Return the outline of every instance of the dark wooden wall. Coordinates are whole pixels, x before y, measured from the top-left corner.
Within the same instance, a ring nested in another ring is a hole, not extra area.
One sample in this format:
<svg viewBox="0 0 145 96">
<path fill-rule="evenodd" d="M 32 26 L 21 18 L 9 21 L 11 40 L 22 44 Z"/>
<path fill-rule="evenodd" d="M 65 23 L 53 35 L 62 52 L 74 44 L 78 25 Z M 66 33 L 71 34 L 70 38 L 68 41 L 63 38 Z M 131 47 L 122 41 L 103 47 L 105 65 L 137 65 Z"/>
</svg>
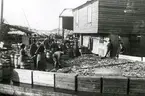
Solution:
<svg viewBox="0 0 145 96">
<path fill-rule="evenodd" d="M 123 34 L 136 33 L 140 33 L 144 32 L 145 27 L 144 22 L 145 24 L 145 6 L 145 1 L 143 0 L 99 0 L 99 32 L 102 33 L 116 33 Z M 129 11 L 130 10 L 132 11 Z M 125 12 L 126 11 L 128 12 Z"/>
<path fill-rule="evenodd" d="M 123 41 L 125 44 L 127 51 L 126 49 L 126 54 L 128 54 L 136 56 L 141 56 L 144 52 L 145 54 L 144 50 L 140 51 L 140 48 L 144 48 L 144 46 L 145 40 L 142 38 L 139 39 L 141 40 L 137 40 L 138 38 L 137 36 L 141 34 L 145 34 L 145 0 L 97 0 L 92 0 L 90 3 L 86 4 L 83 6 L 78 8 L 78 9 L 74 10 L 74 20 L 76 19 L 75 16 L 77 10 L 79 11 L 79 22 L 78 27 L 74 22 L 74 32 L 80 33 L 82 34 L 86 33 L 88 34 L 92 33 L 107 34 L 114 34 L 122 36 L 123 34 Z M 92 7 L 92 23 L 90 24 L 87 23 L 87 7 L 91 5 Z M 98 4 L 97 6 L 98 2 L 99 1 L 99 6 Z"/>
<path fill-rule="evenodd" d="M 62 17 L 62 25 L 63 29 L 73 30 L 73 17 Z"/>
</svg>

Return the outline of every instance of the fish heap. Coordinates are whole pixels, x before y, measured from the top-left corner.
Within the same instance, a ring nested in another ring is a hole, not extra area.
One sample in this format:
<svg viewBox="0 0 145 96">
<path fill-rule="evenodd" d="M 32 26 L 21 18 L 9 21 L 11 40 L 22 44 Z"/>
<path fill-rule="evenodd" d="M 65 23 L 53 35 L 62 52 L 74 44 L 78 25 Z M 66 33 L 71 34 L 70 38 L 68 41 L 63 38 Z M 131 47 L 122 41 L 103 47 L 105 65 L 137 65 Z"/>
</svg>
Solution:
<svg viewBox="0 0 145 96">
<path fill-rule="evenodd" d="M 137 77 L 142 78 L 140 77 L 145 77 L 145 63 L 143 62 L 127 60 L 128 59 L 120 59 L 104 58 L 102 60 L 102 58 L 93 54 L 85 54 L 76 58 L 64 61 L 66 66 L 67 64 L 68 66 L 61 69 L 57 70 L 57 72 L 68 73 L 75 73 L 79 75 L 88 76 L 92 76 L 96 75 L 95 71 L 98 69 L 104 68 L 109 69 L 118 69 L 120 70 L 120 74 L 121 76 L 130 77 Z"/>
</svg>

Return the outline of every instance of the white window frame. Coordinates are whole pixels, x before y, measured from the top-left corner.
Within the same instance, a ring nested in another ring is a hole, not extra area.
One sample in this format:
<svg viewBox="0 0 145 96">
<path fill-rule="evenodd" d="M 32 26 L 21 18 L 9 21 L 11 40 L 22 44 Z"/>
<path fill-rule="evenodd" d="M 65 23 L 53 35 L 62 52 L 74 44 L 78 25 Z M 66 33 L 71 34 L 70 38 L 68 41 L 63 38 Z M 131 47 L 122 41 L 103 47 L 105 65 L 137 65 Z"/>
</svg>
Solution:
<svg viewBox="0 0 145 96">
<path fill-rule="evenodd" d="M 87 21 L 88 23 L 92 23 L 92 8 L 91 4 L 90 4 L 87 9 Z"/>
<path fill-rule="evenodd" d="M 75 21 L 77 27 L 79 23 L 79 10 L 76 10 L 76 20 Z"/>
</svg>

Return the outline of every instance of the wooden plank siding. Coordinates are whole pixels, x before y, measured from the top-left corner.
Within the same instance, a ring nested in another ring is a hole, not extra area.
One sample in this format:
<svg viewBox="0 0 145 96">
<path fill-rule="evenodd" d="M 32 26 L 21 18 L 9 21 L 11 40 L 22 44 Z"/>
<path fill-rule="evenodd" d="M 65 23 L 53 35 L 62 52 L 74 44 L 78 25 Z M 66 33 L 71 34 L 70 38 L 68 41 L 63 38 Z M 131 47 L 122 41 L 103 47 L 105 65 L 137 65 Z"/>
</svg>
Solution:
<svg viewBox="0 0 145 96">
<path fill-rule="evenodd" d="M 101 77 L 91 76 L 78 76 L 77 78 L 78 82 L 77 80 L 78 84 L 78 91 L 90 92 L 94 92 L 99 93 L 101 92 Z"/>
<path fill-rule="evenodd" d="M 139 29 L 135 27 L 138 21 L 138 23 L 140 23 L 145 22 L 145 1 L 143 0 L 129 0 L 131 1 L 125 0 L 91 0 L 90 2 L 86 2 L 85 4 L 80 7 L 74 9 L 74 22 L 76 19 L 76 14 L 78 10 L 79 20 L 78 20 L 79 22 L 77 26 L 75 22 L 74 23 L 74 32 L 77 33 L 112 33 L 125 34 L 129 34 L 133 32 L 139 32 L 133 30 Z M 87 15 L 87 10 L 88 6 L 91 6 L 92 10 L 92 23 L 87 23 L 88 13 Z M 125 10 L 128 10 L 128 6 L 130 6 L 131 10 L 134 10 L 134 12 L 125 12 Z M 144 30 L 145 30 L 145 25 L 144 28 L 143 26 Z"/>
<path fill-rule="evenodd" d="M 112 77 L 109 76 L 107 77 L 103 77 L 103 90 L 102 88 L 104 94 L 105 93 L 112 93 L 117 94 L 118 93 L 123 94 L 127 94 L 128 89 L 127 91 L 127 89 L 128 85 L 127 87 L 128 79 L 125 77 L 120 77 L 114 76 L 116 77 L 110 76 Z"/>
<path fill-rule="evenodd" d="M 76 10 L 75 12 L 74 10 L 74 20 L 75 22 L 76 20 L 76 15 L 78 10 L 79 20 L 78 25 L 74 22 L 74 29 L 75 33 L 97 33 L 98 31 L 98 2 L 94 2 L 86 6 L 90 6 L 91 8 L 91 14 L 92 12 L 91 16 L 92 14 L 91 19 L 92 19 L 90 23 L 89 24 L 87 20 L 88 18 L 88 13 L 87 10 L 88 12 L 88 7 L 84 7 Z"/>
<path fill-rule="evenodd" d="M 81 34 L 86 34 L 89 36 L 92 34 L 98 34 L 101 36 L 106 35 L 106 33 L 108 38 L 110 34 L 115 34 L 120 36 L 125 35 L 122 37 L 126 39 L 122 41 L 124 43 L 126 48 L 126 52 L 123 54 L 128 54 L 134 56 L 144 56 L 145 51 L 140 49 L 144 48 L 144 43 L 145 43 L 143 35 L 145 34 L 145 5 L 145 0 L 91 0 L 82 5 L 78 7 L 73 10 L 74 14 L 74 21 L 76 20 L 76 14 L 78 10 L 78 21 L 79 21 L 77 25 L 75 22 L 74 23 L 74 33 Z M 92 10 L 92 21 L 91 23 L 87 23 L 88 14 L 87 11 L 89 6 L 91 6 Z M 141 35 L 143 36 L 138 40 L 139 39 L 138 36 Z M 85 42 L 83 39 L 81 42 Z"/>
<path fill-rule="evenodd" d="M 55 75 L 55 81 L 54 85 L 55 83 L 54 87 L 57 88 L 71 90 L 76 90 L 76 82 L 75 84 L 76 80 L 76 76 L 78 75 L 74 74 L 69 75 L 71 74 L 57 73 Z"/>
<path fill-rule="evenodd" d="M 99 3 L 99 32 L 102 33 L 118 33 L 125 32 L 125 31 L 121 29 L 126 29 L 129 33 L 131 30 L 131 28 L 127 26 L 130 26 L 130 24 L 125 23 L 125 17 L 124 19 L 125 15 L 124 11 L 126 3 L 125 1 L 127 0 L 100 0 Z"/>
<path fill-rule="evenodd" d="M 130 78 L 130 82 L 129 86 L 130 84 L 129 93 L 132 94 L 142 94 L 140 93 L 145 94 L 145 90 L 144 92 L 145 88 L 145 78 Z"/>
<path fill-rule="evenodd" d="M 99 32 L 106 33 L 112 33 L 123 34 L 138 33 L 142 33 L 144 30 L 141 32 L 140 29 L 142 28 L 137 28 L 135 27 L 138 21 L 140 23 L 143 22 L 144 24 L 145 18 L 145 10 L 144 10 L 145 8 L 144 3 L 145 5 L 145 1 L 141 0 L 129 0 L 131 1 L 123 0 L 100 0 L 99 3 Z M 128 5 L 130 5 L 132 9 L 133 11 L 134 9 L 134 13 L 125 13 L 125 8 L 126 10 Z"/>
</svg>

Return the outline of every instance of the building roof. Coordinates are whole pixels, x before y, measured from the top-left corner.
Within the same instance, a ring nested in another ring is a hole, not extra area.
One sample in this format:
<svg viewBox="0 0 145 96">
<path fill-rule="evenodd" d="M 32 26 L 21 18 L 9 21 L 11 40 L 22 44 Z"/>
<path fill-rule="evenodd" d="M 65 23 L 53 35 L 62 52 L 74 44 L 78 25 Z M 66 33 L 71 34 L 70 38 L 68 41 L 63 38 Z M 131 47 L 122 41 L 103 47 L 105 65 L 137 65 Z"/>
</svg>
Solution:
<svg viewBox="0 0 145 96">
<path fill-rule="evenodd" d="M 26 33 L 21 31 L 12 31 L 8 32 L 8 34 L 12 34 L 19 35 L 26 35 Z"/>
<path fill-rule="evenodd" d="M 94 2 L 94 1 L 98 1 L 96 0 L 88 0 L 87 2 L 73 9 L 73 11 L 78 10 L 76 9 L 80 9 Z"/>
<path fill-rule="evenodd" d="M 59 16 L 62 17 L 73 17 L 73 14 L 72 9 L 68 8 L 65 9 L 61 12 Z"/>
</svg>

